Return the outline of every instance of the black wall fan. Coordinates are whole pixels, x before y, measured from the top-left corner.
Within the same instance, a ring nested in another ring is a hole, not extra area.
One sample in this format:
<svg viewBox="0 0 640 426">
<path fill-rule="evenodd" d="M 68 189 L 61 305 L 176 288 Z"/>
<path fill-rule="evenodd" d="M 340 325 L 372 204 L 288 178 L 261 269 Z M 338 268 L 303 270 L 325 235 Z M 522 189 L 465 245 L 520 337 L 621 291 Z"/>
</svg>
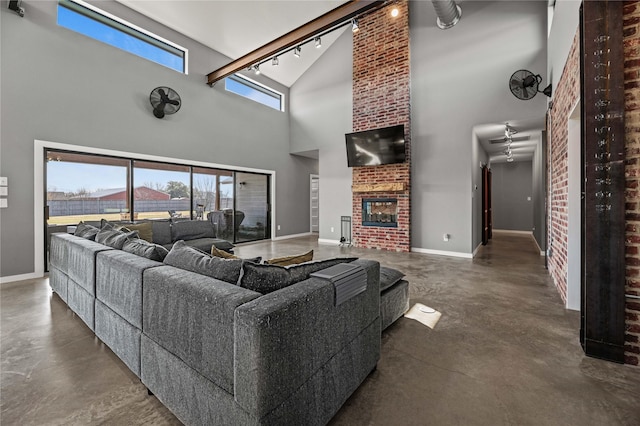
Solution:
<svg viewBox="0 0 640 426">
<path fill-rule="evenodd" d="M 531 71 L 525 70 L 518 70 L 512 74 L 509 83 L 509 87 L 513 95 L 522 100 L 529 100 L 536 96 L 537 92 L 541 92 L 550 98 L 552 89 L 550 84 L 542 91 L 539 90 L 539 86 L 542 81 L 542 77 L 539 75 L 534 75 Z"/>
<path fill-rule="evenodd" d="M 181 106 L 181 99 L 177 92 L 170 88 L 166 87 L 156 87 L 150 94 L 150 102 L 153 108 L 153 112 L 154 116 L 160 119 L 164 117 L 167 114 L 173 114 L 179 110 Z"/>
</svg>

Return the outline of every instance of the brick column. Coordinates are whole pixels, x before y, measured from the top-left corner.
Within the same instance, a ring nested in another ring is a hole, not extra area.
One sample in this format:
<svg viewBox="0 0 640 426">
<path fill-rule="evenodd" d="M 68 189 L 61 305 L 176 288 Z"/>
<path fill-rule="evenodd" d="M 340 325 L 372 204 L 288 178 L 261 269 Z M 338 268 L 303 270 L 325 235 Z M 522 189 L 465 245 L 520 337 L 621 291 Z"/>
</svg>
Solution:
<svg viewBox="0 0 640 426">
<path fill-rule="evenodd" d="M 403 183 L 405 190 L 396 192 L 353 193 L 353 217 L 352 222 L 354 243 L 357 247 L 374 248 L 410 252 L 410 83 L 409 26 L 408 0 L 399 0 L 359 19 L 359 30 L 353 34 L 353 131 L 361 131 L 390 126 L 404 124 L 407 161 L 401 164 L 394 164 L 371 167 L 357 167 L 353 169 L 352 184 L 377 183 Z M 362 226 L 362 198 L 398 198 L 398 228 L 390 228 Z M 397 8 L 399 12 L 398 17 L 391 17 L 392 8 Z"/>
<path fill-rule="evenodd" d="M 640 2 L 636 1 L 625 2 L 623 28 L 625 61 L 624 65 L 625 109 L 625 165 L 626 187 L 626 283 L 625 294 L 640 296 L 640 194 L 639 190 L 640 174 Z M 633 365 L 640 365 L 640 300 L 627 298 L 626 302 L 625 319 L 625 363 Z"/>
</svg>

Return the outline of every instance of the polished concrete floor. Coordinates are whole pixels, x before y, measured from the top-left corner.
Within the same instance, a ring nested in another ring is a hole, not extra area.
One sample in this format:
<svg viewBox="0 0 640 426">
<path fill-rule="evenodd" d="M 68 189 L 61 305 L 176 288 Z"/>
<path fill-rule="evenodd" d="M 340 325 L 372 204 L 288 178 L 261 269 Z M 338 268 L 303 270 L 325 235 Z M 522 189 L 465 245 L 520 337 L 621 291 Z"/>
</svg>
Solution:
<svg viewBox="0 0 640 426">
<path fill-rule="evenodd" d="M 415 253 L 407 254 L 320 245 L 311 237 L 243 245 L 236 250 L 241 257 L 295 254 L 314 247 L 316 259 L 348 254 L 376 260 L 405 272 L 410 283 L 411 304 L 420 302 L 443 313 L 434 329 L 403 317 L 383 333 L 381 358 L 376 369 L 330 422 L 335 425 L 640 425 L 640 369 L 584 357 L 578 341 L 579 314 L 565 310 L 544 268 L 543 260 L 529 236 L 496 233 L 488 246 L 482 248 L 474 260 L 443 257 Z M 1 400 L 0 425 L 167 425 L 180 424 L 170 412 L 148 393 L 138 380 L 50 290 L 46 279 L 38 279 L 0 285 L 1 369 Z"/>
</svg>

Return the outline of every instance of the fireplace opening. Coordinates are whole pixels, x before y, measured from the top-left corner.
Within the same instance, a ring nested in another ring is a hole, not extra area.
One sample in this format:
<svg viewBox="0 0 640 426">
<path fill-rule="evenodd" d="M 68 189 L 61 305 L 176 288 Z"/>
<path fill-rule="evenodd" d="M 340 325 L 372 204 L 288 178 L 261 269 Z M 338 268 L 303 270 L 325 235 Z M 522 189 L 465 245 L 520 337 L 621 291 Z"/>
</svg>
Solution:
<svg viewBox="0 0 640 426">
<path fill-rule="evenodd" d="M 362 225 L 366 226 L 393 227 L 397 227 L 397 199 L 387 198 L 382 199 L 379 198 L 375 199 L 362 199 Z"/>
</svg>

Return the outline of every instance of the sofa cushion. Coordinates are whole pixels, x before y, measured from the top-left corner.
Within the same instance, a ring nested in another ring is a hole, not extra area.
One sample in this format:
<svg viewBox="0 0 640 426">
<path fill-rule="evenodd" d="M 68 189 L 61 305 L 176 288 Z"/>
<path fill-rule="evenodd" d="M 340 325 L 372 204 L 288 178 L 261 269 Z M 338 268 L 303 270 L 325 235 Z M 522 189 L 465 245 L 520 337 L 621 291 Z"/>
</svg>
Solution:
<svg viewBox="0 0 640 426">
<path fill-rule="evenodd" d="M 138 234 L 137 231 L 124 232 L 119 230 L 112 229 L 106 228 L 108 229 L 102 229 L 98 232 L 96 236 L 95 241 L 104 245 L 118 249 L 121 249 L 128 238 L 138 238 Z"/>
<path fill-rule="evenodd" d="M 131 231 L 138 231 L 139 238 L 148 242 L 153 242 L 153 228 L 151 222 L 141 222 L 143 223 L 127 224 L 124 226 Z"/>
<path fill-rule="evenodd" d="M 234 245 L 227 241 L 222 239 L 214 238 L 197 238 L 199 239 L 187 240 L 183 240 L 187 246 L 193 247 L 201 251 L 208 253 L 210 252 L 212 246 L 215 246 L 219 249 L 226 251 L 231 252 L 234 246 Z"/>
<path fill-rule="evenodd" d="M 337 258 L 304 263 L 287 267 L 264 264 L 257 264 L 249 262 L 242 263 L 243 274 L 239 286 L 265 294 L 284 288 L 308 278 L 311 273 L 319 271 L 340 263 L 347 263 L 355 260 L 358 258 Z"/>
<path fill-rule="evenodd" d="M 192 220 L 188 220 L 184 221 L 174 221 L 171 226 L 172 241 L 185 240 L 191 240 L 203 238 L 215 238 L 215 234 L 213 226 L 210 221 Z"/>
<path fill-rule="evenodd" d="M 149 242 L 143 239 L 128 239 L 124 244 L 122 248 L 123 251 L 137 255 L 152 260 L 162 262 L 168 253 L 168 250 L 162 246 Z"/>
<path fill-rule="evenodd" d="M 171 234 L 171 224 L 170 220 L 151 220 L 152 230 L 152 242 L 158 244 L 165 246 L 172 243 Z"/>
<path fill-rule="evenodd" d="M 312 250 L 305 253 L 297 255 L 274 258 L 265 261 L 265 264 L 277 265 L 282 266 L 286 266 L 308 262 L 313 260 L 313 255 L 314 251 Z"/>
<path fill-rule="evenodd" d="M 214 257 L 206 253 L 186 245 L 184 241 L 180 240 L 175 243 L 164 260 L 165 264 L 218 279 L 229 283 L 236 284 L 240 275 L 243 261 L 239 259 L 225 259 Z"/>
<path fill-rule="evenodd" d="M 380 290 L 381 292 L 387 289 L 392 286 L 403 278 L 405 274 L 395 269 L 383 266 L 380 266 Z"/>
<path fill-rule="evenodd" d="M 91 225 L 85 224 L 84 222 L 80 222 L 77 226 L 74 235 L 85 238 L 89 240 L 95 240 L 96 236 L 100 229 Z"/>
</svg>

